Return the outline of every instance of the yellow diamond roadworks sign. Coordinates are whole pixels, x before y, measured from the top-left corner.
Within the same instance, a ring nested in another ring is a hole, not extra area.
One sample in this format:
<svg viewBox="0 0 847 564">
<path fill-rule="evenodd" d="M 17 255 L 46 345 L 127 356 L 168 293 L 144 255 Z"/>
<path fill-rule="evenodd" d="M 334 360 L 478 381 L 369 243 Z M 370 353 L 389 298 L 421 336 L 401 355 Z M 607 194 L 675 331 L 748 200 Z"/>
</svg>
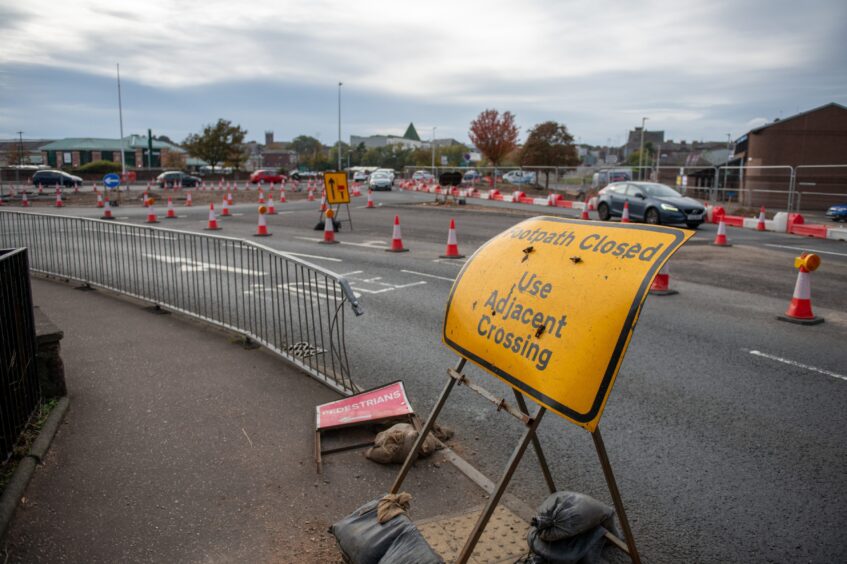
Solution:
<svg viewBox="0 0 847 564">
<path fill-rule="evenodd" d="M 652 280 L 672 254 L 691 236 L 691 232 L 661 226 L 603 223 L 539 216 L 522 222 L 491 239 L 468 260 L 455 282 L 448 301 L 442 337 L 447 346 L 558 414 L 591 431 L 597 427 Z"/>
<path fill-rule="evenodd" d="M 347 177 L 346 173 L 326 172 L 324 175 L 324 184 L 326 191 L 327 204 L 349 204 L 350 200 Z"/>
</svg>

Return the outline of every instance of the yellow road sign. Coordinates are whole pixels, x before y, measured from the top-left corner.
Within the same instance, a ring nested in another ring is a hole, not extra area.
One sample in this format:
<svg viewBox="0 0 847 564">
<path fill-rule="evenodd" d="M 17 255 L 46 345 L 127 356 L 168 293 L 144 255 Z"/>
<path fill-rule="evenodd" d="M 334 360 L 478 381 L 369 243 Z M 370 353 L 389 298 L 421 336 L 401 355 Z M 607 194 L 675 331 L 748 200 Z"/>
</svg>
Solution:
<svg viewBox="0 0 847 564">
<path fill-rule="evenodd" d="M 598 424 L 653 278 L 668 259 L 694 233 L 661 226 L 590 222 L 550 217 L 539 217 L 526 220 L 488 241 L 467 262 L 453 286 L 448 301 L 442 337 L 446 345 L 536 401 L 591 432 Z"/>
<path fill-rule="evenodd" d="M 350 200 L 350 195 L 348 185 L 347 177 L 346 173 L 330 172 L 324 172 L 324 185 L 326 190 L 327 204 L 349 204 Z"/>
</svg>

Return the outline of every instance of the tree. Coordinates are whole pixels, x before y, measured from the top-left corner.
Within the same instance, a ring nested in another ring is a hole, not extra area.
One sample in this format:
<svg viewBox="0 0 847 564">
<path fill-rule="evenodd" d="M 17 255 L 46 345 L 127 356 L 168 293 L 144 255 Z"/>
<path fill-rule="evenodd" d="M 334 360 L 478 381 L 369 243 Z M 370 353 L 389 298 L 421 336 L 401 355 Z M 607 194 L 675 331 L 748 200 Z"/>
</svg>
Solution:
<svg viewBox="0 0 847 564">
<path fill-rule="evenodd" d="M 244 141 L 247 131 L 227 120 L 219 119 L 217 123 L 205 126 L 202 133 L 189 135 L 183 143 L 184 148 L 192 155 L 207 162 L 209 166 L 214 167 L 226 162 L 243 162 L 242 150 L 241 146 Z"/>
<path fill-rule="evenodd" d="M 299 135 L 292 140 L 291 145 L 291 149 L 297 153 L 298 157 L 298 162 L 305 164 L 313 168 L 320 160 L 320 156 L 324 150 L 322 143 L 317 139 L 313 137 L 305 135 Z"/>
<path fill-rule="evenodd" d="M 579 162 L 578 154 L 573 142 L 573 138 L 569 133 L 565 125 L 550 120 L 537 125 L 530 131 L 527 139 L 520 153 L 520 162 L 522 166 L 576 166 Z M 546 187 L 549 187 L 549 170 L 545 170 Z"/>
<path fill-rule="evenodd" d="M 518 129 L 514 122 L 514 115 L 507 111 L 503 113 L 501 117 L 498 111 L 493 109 L 487 109 L 479 114 L 477 118 L 470 123 L 469 139 L 491 162 L 495 167 L 500 164 L 507 154 L 517 147 Z"/>
<path fill-rule="evenodd" d="M 185 160 L 183 154 L 176 151 L 169 150 L 163 151 L 164 155 L 161 161 L 161 166 L 166 169 L 181 170 L 185 165 Z"/>
</svg>

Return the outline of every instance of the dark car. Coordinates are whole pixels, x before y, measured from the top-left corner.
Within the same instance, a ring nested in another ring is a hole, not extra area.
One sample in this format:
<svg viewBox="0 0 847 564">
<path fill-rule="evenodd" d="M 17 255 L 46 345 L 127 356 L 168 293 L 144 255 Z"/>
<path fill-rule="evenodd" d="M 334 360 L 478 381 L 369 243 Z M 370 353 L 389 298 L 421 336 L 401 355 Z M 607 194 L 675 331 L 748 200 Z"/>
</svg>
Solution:
<svg viewBox="0 0 847 564">
<path fill-rule="evenodd" d="M 847 203 L 842 204 L 837 204 L 832 206 L 827 210 L 826 215 L 829 218 L 834 221 L 841 221 L 839 222 L 847 221 Z"/>
<path fill-rule="evenodd" d="M 83 181 L 80 177 L 69 174 L 63 171 L 55 170 L 39 170 L 32 175 L 31 182 L 33 186 L 37 186 L 52 187 L 58 185 L 64 187 L 71 187 L 82 186 Z"/>
<path fill-rule="evenodd" d="M 697 228 L 705 219 L 705 207 L 694 199 L 686 197 L 667 185 L 648 182 L 619 182 L 608 185 L 599 197 L 597 209 L 601 220 L 608 220 L 614 217 L 622 217 L 624 202 L 628 203 L 630 220 L 641 221 L 652 224 L 684 224 L 691 228 Z"/>
<path fill-rule="evenodd" d="M 277 184 L 282 183 L 283 179 L 282 175 L 274 169 L 260 169 L 252 173 L 250 177 L 250 182 L 254 184 L 270 184 L 272 183 Z"/>
<path fill-rule="evenodd" d="M 201 183 L 201 179 L 197 177 L 189 175 L 180 171 L 166 171 L 157 176 L 156 181 L 160 188 L 177 186 L 178 184 L 184 188 L 189 187 L 196 187 Z"/>
<path fill-rule="evenodd" d="M 294 170 L 290 172 L 289 177 L 295 181 L 310 180 L 315 180 L 323 176 L 319 172 L 304 171 Z"/>
<path fill-rule="evenodd" d="M 482 179 L 482 175 L 476 170 L 469 170 L 464 173 L 463 178 L 463 182 L 470 183 L 477 182 Z"/>
</svg>

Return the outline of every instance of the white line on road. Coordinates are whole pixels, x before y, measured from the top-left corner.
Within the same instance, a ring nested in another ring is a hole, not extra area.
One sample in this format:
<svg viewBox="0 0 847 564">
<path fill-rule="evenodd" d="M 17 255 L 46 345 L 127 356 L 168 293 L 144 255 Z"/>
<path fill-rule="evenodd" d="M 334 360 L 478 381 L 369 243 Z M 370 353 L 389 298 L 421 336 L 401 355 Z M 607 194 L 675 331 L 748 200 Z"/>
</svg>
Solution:
<svg viewBox="0 0 847 564">
<path fill-rule="evenodd" d="M 826 375 L 847 381 L 847 376 L 839 374 L 823 369 L 801 363 L 788 359 L 772 355 L 755 350 L 749 350 L 748 352 L 752 355 L 772 360 L 800 368 Z"/>
<path fill-rule="evenodd" d="M 324 260 L 334 262 L 342 262 L 342 259 L 314 255 L 301 253 L 296 253 L 288 251 L 278 251 L 284 254 L 289 255 L 301 257 L 310 258 L 318 260 Z"/>
<path fill-rule="evenodd" d="M 376 244 L 378 243 L 383 243 L 379 241 L 369 241 L 365 243 L 357 243 L 345 241 L 340 241 L 338 242 L 344 245 L 349 245 L 362 247 L 374 249 L 384 249 L 388 247 L 386 246 Z M 316 238 L 297 236 L 296 239 L 297 239 L 315 242 L 320 242 L 324 239 L 320 238 Z"/>
<path fill-rule="evenodd" d="M 422 276 L 427 277 L 438 279 L 450 282 L 454 282 L 456 280 L 453 278 L 446 277 L 430 274 L 408 270 L 401 270 L 401 272 Z"/>
<path fill-rule="evenodd" d="M 460 268 L 466 263 L 466 260 L 446 259 L 433 259 L 433 262 L 444 264 L 450 264 L 456 266 Z"/>
<path fill-rule="evenodd" d="M 765 246 L 771 247 L 782 248 L 801 251 L 811 252 L 821 254 L 826 254 L 847 257 L 847 253 L 841 253 L 829 251 L 819 250 L 812 249 L 804 247 L 799 247 L 783 245 L 775 244 L 765 244 Z"/>
<path fill-rule="evenodd" d="M 347 273 L 340 274 L 340 276 L 349 276 L 357 274 L 360 274 L 364 271 L 358 270 L 356 271 L 354 271 Z"/>
</svg>

